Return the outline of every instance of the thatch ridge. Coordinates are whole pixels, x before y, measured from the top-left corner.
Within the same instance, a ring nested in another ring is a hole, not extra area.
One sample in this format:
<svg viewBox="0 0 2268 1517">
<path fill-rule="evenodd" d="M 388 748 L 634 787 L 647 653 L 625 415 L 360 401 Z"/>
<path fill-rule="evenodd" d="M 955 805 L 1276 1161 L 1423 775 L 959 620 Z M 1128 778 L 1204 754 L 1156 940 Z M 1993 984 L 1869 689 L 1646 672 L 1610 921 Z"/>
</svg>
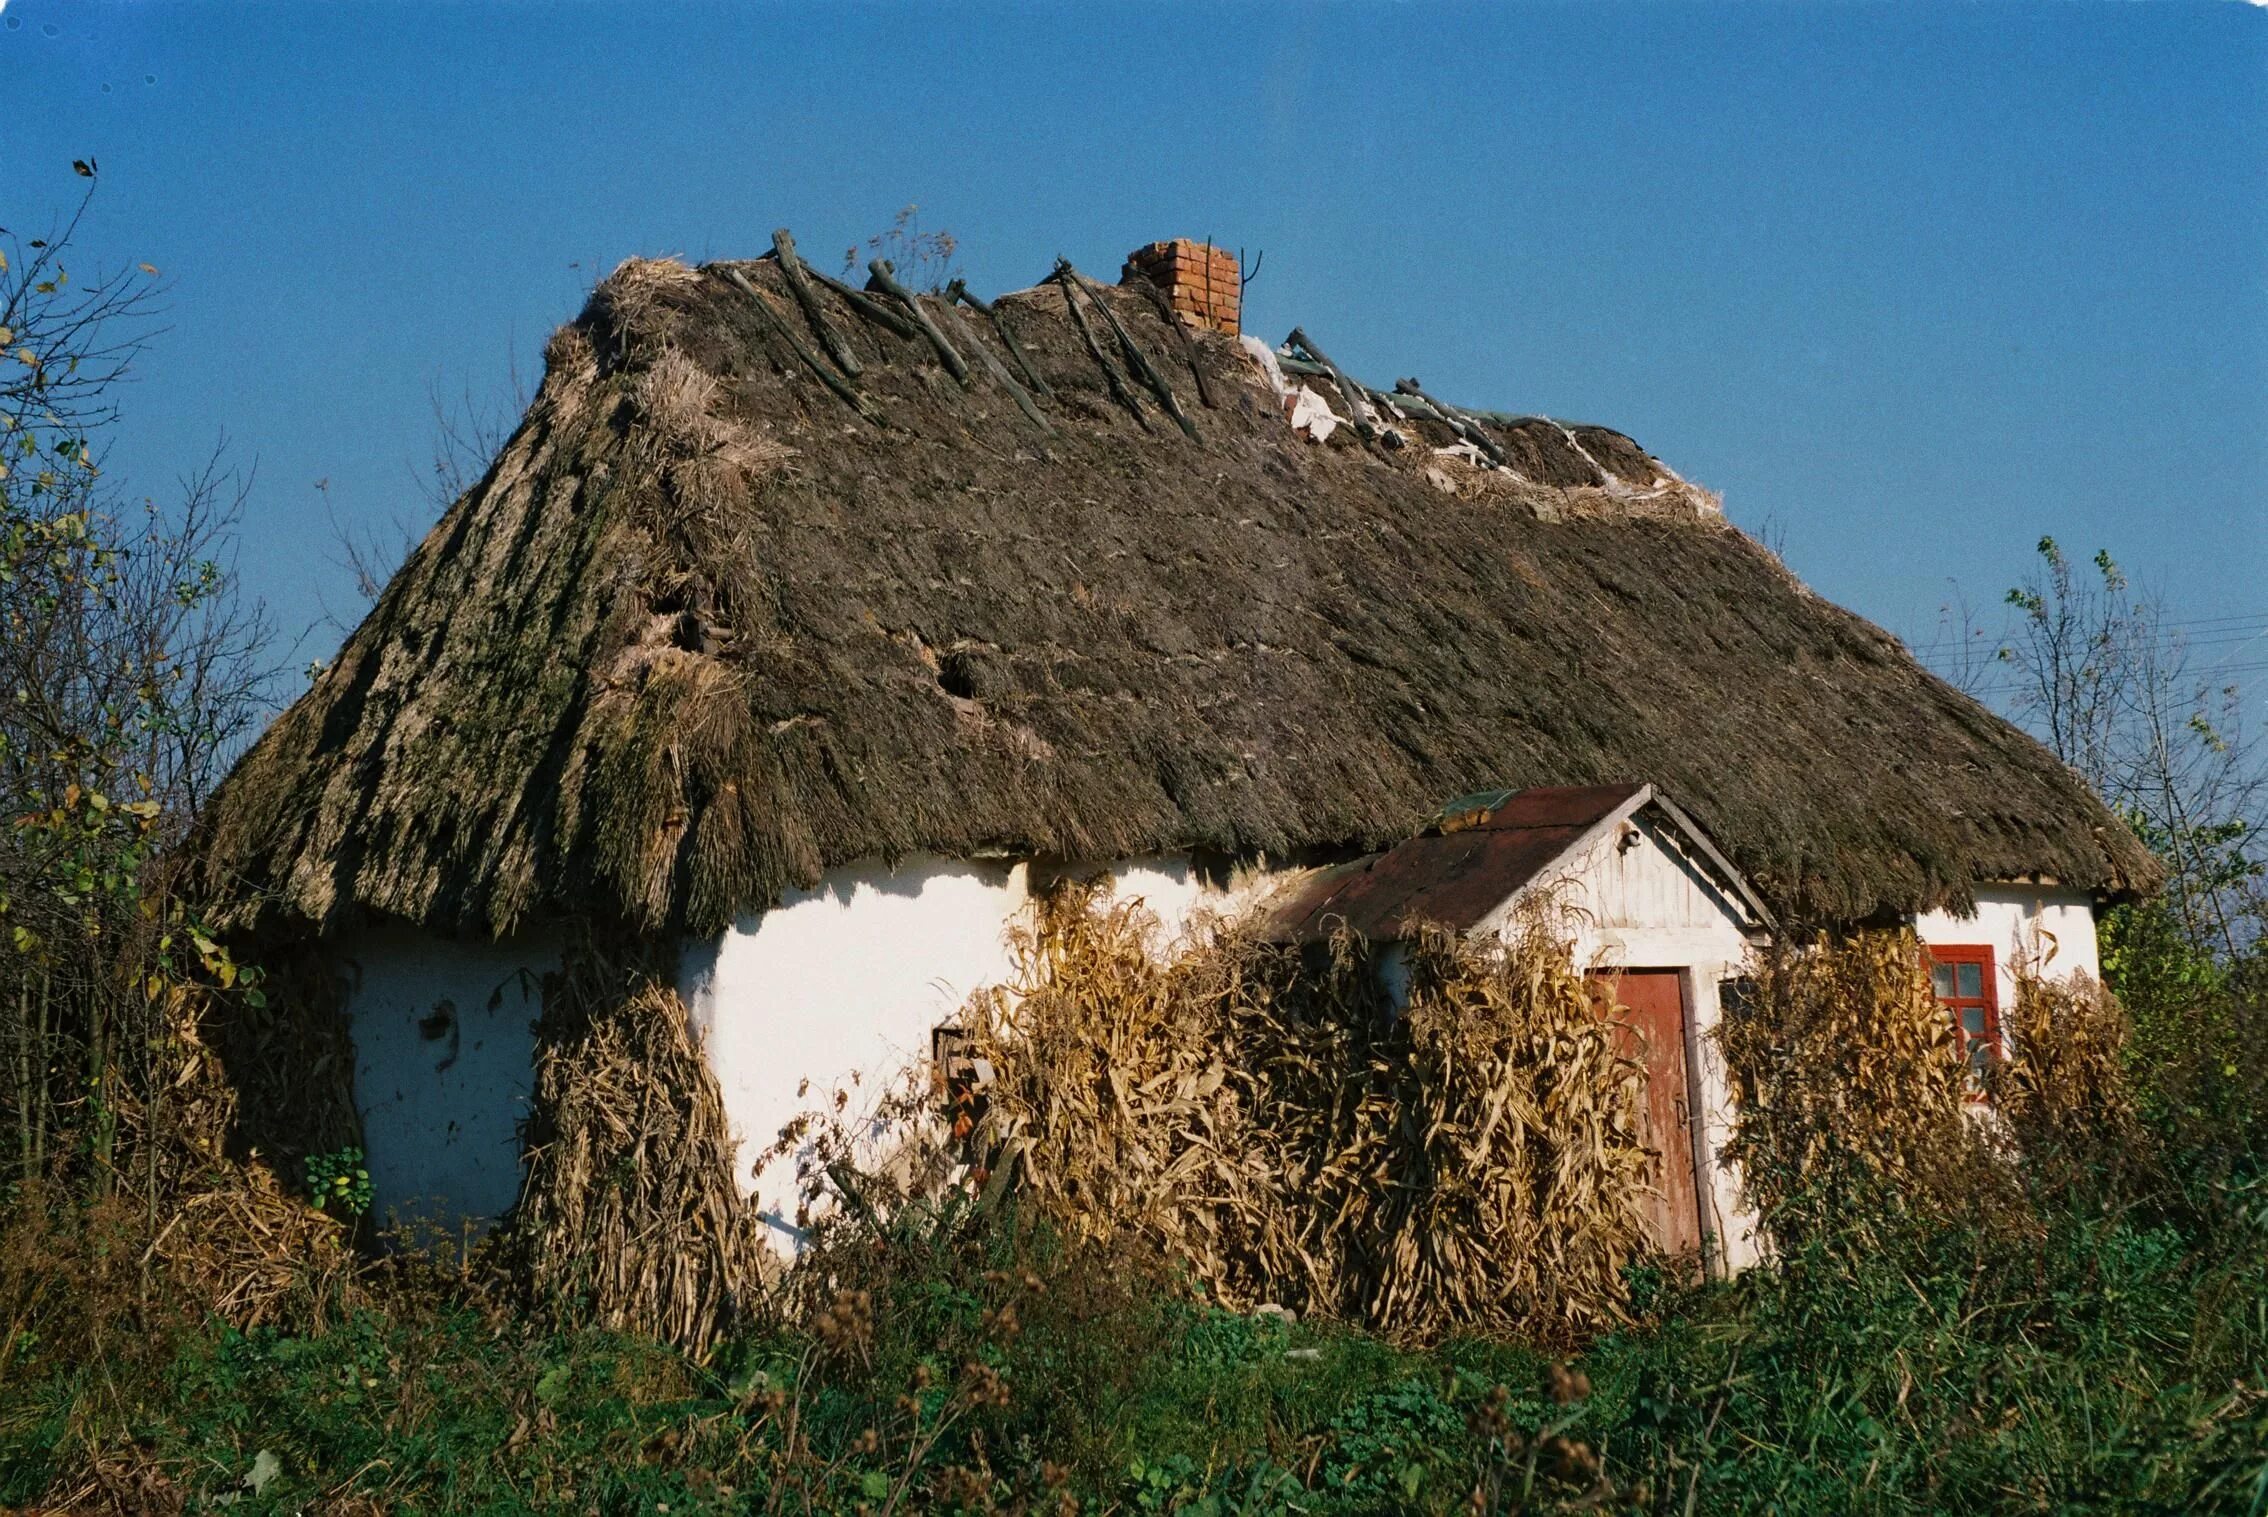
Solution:
<svg viewBox="0 0 2268 1517">
<path fill-rule="evenodd" d="M 982 365 L 964 389 L 923 339 L 892 336 L 820 292 L 859 356 L 867 422 L 793 350 L 817 348 L 771 259 L 730 265 L 625 264 L 551 342 L 541 389 L 486 478 L 447 511 L 326 670 L 241 761 L 211 809 L 204 868 L 232 923 L 304 930 L 378 912 L 451 932 L 502 933 L 535 916 L 590 914 L 638 927 L 708 930 L 852 860 L 1003 851 L 1092 859 L 1189 849 L 1244 855 L 1392 843 L 1451 795 L 1483 788 L 1650 779 L 1678 797 L 1785 917 L 1847 920 L 1967 901 L 1976 881 L 2042 876 L 2109 893 L 2149 886 L 2156 865 L 2114 816 L 2036 742 L 1924 671 L 1890 635 L 1815 596 L 1626 436 L 1535 419 L 1492 425 L 1513 469 L 1479 472 L 1433 456 L 1448 430 L 1404 421 L 1414 447 L 1312 446 L 1287 428 L 1263 374 L 1229 337 L 1194 334 L 1216 407 L 1199 407 L 1183 350 L 1149 299 L 1096 290 L 1173 386 L 1201 437 L 1185 438 L 1130 375 L 1139 421 L 1106 385 L 1052 282 L 994 303 L 1051 390 L 1043 433 Z M 994 327 L 966 312 L 954 339 L 994 342 Z"/>
</svg>

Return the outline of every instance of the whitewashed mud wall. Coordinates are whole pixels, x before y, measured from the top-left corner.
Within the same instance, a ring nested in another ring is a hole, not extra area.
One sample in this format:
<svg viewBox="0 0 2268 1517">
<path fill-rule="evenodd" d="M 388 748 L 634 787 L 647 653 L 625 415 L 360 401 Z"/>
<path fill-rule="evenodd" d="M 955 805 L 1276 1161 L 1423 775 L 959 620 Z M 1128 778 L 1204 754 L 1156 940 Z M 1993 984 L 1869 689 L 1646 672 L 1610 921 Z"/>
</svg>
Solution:
<svg viewBox="0 0 2268 1517">
<path fill-rule="evenodd" d="M 827 1112 L 854 1134 L 881 1138 L 876 1111 L 913 1068 L 929 1056 L 934 1029 L 951 1022 L 975 991 L 1011 981 L 1016 968 L 1009 937 L 1044 880 L 1024 863 L 917 858 L 894 865 L 841 868 L 768 911 L 745 916 L 717 938 L 691 946 L 682 960 L 679 985 L 718 1082 L 739 1147 L 739 1182 L 771 1224 L 781 1247 L 791 1246 L 799 1196 L 795 1152 L 762 1162 L 783 1129 L 804 1113 Z M 1269 875 L 1254 870 L 1227 884 L 1212 882 L 1185 859 L 1158 858 L 1069 873 L 1108 873 L 1114 901 L 1138 899 L 1160 920 L 1151 948 L 1161 955 L 1217 914 L 1232 914 L 1267 890 Z M 846 1096 L 839 1115 L 832 1106 L 838 1090 Z"/>
<path fill-rule="evenodd" d="M 1026 863 L 913 859 L 895 867 L 850 867 L 685 953 L 680 982 L 740 1143 L 740 1182 L 764 1210 L 791 1223 L 798 1203 L 792 1153 L 756 1172 L 755 1161 L 791 1120 L 847 1091 L 846 1118 L 866 1118 L 976 990 L 1012 978 L 1011 934 L 1036 884 Z M 516 1200 L 520 1177 L 518 1125 L 527 1116 L 541 975 L 558 967 L 558 944 L 538 937 L 488 944 L 449 941 L 404 928 L 381 928 L 352 939 L 341 960 L 356 1061 L 355 1084 L 377 1211 L 454 1232 L 464 1220 L 494 1220 Z M 1714 1042 L 1721 982 L 1739 973 L 1749 949 L 1736 906 L 1641 820 L 1634 847 L 1602 846 L 1528 890 L 1555 893 L 1583 965 L 1684 970 L 1705 1122 L 1705 1201 L 1723 1264 L 1736 1270 L 1757 1257 L 1754 1221 L 1739 1204 L 1738 1174 L 1718 1159 L 1734 1120 L 1728 1080 Z M 1975 916 L 1924 915 L 1916 924 L 1924 942 L 1994 946 L 2003 1008 L 2013 1003 L 2015 964 L 2034 961 L 2048 974 L 2099 973 L 2091 903 L 2082 895 L 2036 887 L 1981 888 Z M 1162 956 L 1195 927 L 1242 911 L 1286 878 L 1255 869 L 1225 887 L 1181 859 L 1140 859 L 1111 867 L 1114 899 L 1140 898 L 1161 920 L 1152 948 Z"/>
<path fill-rule="evenodd" d="M 2022 966 L 2047 979 L 2062 980 L 2076 972 L 2098 980 L 2101 974 L 2093 902 L 2087 894 L 2046 886 L 1995 884 L 1977 888 L 1975 913 L 1964 917 L 1941 911 L 1922 914 L 1915 921 L 1917 936 L 1926 944 L 1953 946 L 1988 946 L 1993 949 L 1999 1005 L 2004 1019 L 2014 1006 L 2016 971 Z"/>
<path fill-rule="evenodd" d="M 528 1114 L 534 1047 L 533 1025 L 541 1013 L 541 977 L 559 966 L 558 944 L 542 937 L 491 943 L 450 941 L 402 926 L 365 931 L 348 942 L 338 960 L 345 986 L 344 1008 L 355 1052 L 354 1096 L 362 1127 L 375 1216 L 454 1236 L 466 1221 L 481 1225 L 501 1215 L 516 1200 L 521 1174 L 518 1125 Z"/>
<path fill-rule="evenodd" d="M 847 868 L 685 952 L 679 982 L 739 1141 L 740 1182 L 766 1212 L 791 1224 L 797 1208 L 795 1154 L 755 1170 L 784 1125 L 847 1092 L 842 1117 L 855 1128 L 930 1050 L 933 1029 L 951 1021 L 975 990 L 1009 981 L 1016 970 L 1009 939 L 1040 882 L 1026 863 L 929 859 Z M 354 1088 L 378 1214 L 446 1233 L 499 1218 L 516 1200 L 521 1177 L 519 1125 L 528 1115 L 542 975 L 559 967 L 558 942 L 533 936 L 494 944 L 451 941 L 405 927 L 382 927 L 353 937 L 338 957 L 356 1060 Z M 1264 892 L 1269 876 L 1256 871 L 1224 887 L 1184 860 L 1159 858 L 1068 874 L 1109 873 L 1112 900 L 1138 899 L 1160 919 L 1151 947 L 1161 955 L 1216 913 L 1231 913 Z"/>
</svg>

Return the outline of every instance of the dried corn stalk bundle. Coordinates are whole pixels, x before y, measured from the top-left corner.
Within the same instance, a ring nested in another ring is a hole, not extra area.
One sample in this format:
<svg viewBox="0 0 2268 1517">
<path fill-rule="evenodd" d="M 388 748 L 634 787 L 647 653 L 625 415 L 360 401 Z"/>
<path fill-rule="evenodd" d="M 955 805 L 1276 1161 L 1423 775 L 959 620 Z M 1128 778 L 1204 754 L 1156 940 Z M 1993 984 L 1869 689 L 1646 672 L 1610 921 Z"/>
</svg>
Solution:
<svg viewBox="0 0 2268 1517">
<path fill-rule="evenodd" d="M 1399 1014 L 1382 989 L 1377 951 L 1351 938 L 1311 955 L 1225 933 L 1160 964 L 1144 950 L 1156 923 L 1135 904 L 1105 908 L 1073 888 L 1050 897 L 1019 945 L 1023 971 L 1016 984 L 976 998 L 965 1019 L 972 1043 L 994 1071 L 980 1143 L 999 1181 L 1011 1174 L 1032 1202 L 1077 1238 L 1144 1238 L 1227 1302 L 1271 1299 L 1418 1340 L 1470 1329 L 1567 1339 L 1620 1320 L 1623 1265 L 1642 1249 L 1644 1157 L 1635 1122 L 1639 1074 L 1593 1009 L 1565 944 L 1537 930 L 1483 946 L 1438 933 L 1404 949 L 1409 1001 Z"/>
<path fill-rule="evenodd" d="M 1228 1143 L 1252 1094 L 1249 1070 L 1233 1070 L 1209 1041 L 1196 965 L 1154 963 L 1144 947 L 1151 921 L 1136 905 L 1099 908 L 1085 891 L 1065 887 L 1038 904 L 1035 923 L 1017 934 L 1018 981 L 978 993 L 962 1016 L 972 1051 L 995 1069 L 979 1144 L 1004 1183 L 1011 1176 L 1075 1238 L 1091 1241 L 1129 1229 L 1149 1236 L 1168 1252 L 1185 1257 L 1209 1283 L 1226 1288 L 1217 1250 L 1191 1240 L 1218 1226 L 1210 1196 L 1232 1202 L 1254 1184 L 1251 1175 L 1236 1172 Z"/>
<path fill-rule="evenodd" d="M 315 1208 L 290 1180 L 309 1148 L 353 1142 L 355 1116 L 343 1082 L 351 1063 L 339 1021 L 319 1016 L 293 1016 L 189 986 L 173 985 L 156 1011 L 169 1035 L 151 1045 L 156 1064 L 146 1081 L 118 1082 L 110 1094 L 122 1161 L 116 1182 L 164 1223 L 147 1242 L 145 1257 L 161 1262 L 190 1298 L 239 1329 L 288 1320 L 307 1328 L 321 1327 L 329 1311 L 354 1299 L 361 1264 L 346 1223 Z M 256 1125 L 242 1120 L 246 1093 L 290 1108 L 290 1118 Z M 329 1009 L 330 982 L 318 979 L 304 986 L 280 976 L 309 1005 Z M 253 1155 L 241 1162 L 228 1155 L 232 1137 L 245 1140 Z"/>
<path fill-rule="evenodd" d="M 1622 1298 L 1622 1266 L 1643 1248 L 1642 1196 L 1647 1160 L 1636 1123 L 1643 1071 L 1619 1052 L 1614 1027 L 1599 1016 L 1567 943 L 1531 923 L 1505 945 L 1475 946 L 1438 933 L 1420 941 L 1410 960 L 1410 1006 L 1381 1049 L 1394 1120 L 1365 1126 L 1366 1158 L 1386 1183 L 1352 1188 L 1376 1213 L 1359 1234 L 1386 1246 L 1368 1270 L 1368 1318 L 1386 1325 L 1418 1324 L 1428 1313 L 1484 1327 L 1548 1332 L 1596 1327 L 1609 1320 Z"/>
<path fill-rule="evenodd" d="M 205 1185 L 183 1192 L 150 1250 L 197 1301 L 239 1330 L 290 1318 L 309 1330 L 320 1329 L 329 1308 L 354 1301 L 360 1264 L 344 1224 L 288 1192 L 269 1168 L 257 1162 L 208 1171 Z"/>
<path fill-rule="evenodd" d="M 1848 1225 L 1862 1220 L 1861 1195 L 1895 1194 L 1918 1210 L 1953 1205 L 1990 1175 L 1975 1127 L 1967 1118 L 1969 1080 L 1953 1025 L 1932 993 L 1918 942 L 1911 931 L 1860 933 L 1806 947 L 1776 947 L 1760 960 L 1751 992 L 1721 1020 L 1716 1035 L 1733 1079 L 1739 1114 L 1727 1157 L 1740 1166 L 1748 1197 L 1780 1242 L 1815 1225 Z"/>
<path fill-rule="evenodd" d="M 689 1027 L 686 1009 L 664 977 L 590 950 L 571 956 L 566 971 L 546 980 L 524 1183 L 505 1244 L 516 1277 L 537 1310 L 564 1325 L 591 1324 L 650 1335 L 699 1353 L 761 1296 L 771 1261 L 735 1183 L 734 1143 L 717 1086 Z"/>
<path fill-rule="evenodd" d="M 1996 1067 L 1992 1084 L 1994 1098 L 2020 1150 L 2025 1152 L 2108 1153 L 2131 1149 L 2140 1138 L 2126 1082 L 2124 1054 L 2129 1030 L 2125 1009 L 2109 990 L 2090 977 L 2075 974 L 2061 981 L 2019 972 L 2014 1007 L 2004 1023 L 2013 1056 Z"/>
</svg>

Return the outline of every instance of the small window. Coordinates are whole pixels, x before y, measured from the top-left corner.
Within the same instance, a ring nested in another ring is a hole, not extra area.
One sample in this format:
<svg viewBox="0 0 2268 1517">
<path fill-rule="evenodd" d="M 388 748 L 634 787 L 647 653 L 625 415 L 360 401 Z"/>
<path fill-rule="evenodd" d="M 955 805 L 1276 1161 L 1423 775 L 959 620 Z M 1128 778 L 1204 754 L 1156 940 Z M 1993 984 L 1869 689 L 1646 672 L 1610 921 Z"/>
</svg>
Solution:
<svg viewBox="0 0 2268 1517">
<path fill-rule="evenodd" d="M 1990 1064 L 2002 1056 L 1993 951 L 1989 945 L 1928 945 L 1925 950 L 1930 969 L 1933 993 L 1950 1015 L 1969 1069 L 1972 1092 L 1981 1096 Z"/>
<path fill-rule="evenodd" d="M 1743 975 L 1719 980 L 1718 985 L 1720 1013 L 1728 1020 L 1738 1020 L 1750 1016 L 1755 1010 L 1758 998 L 1758 984 L 1754 977 Z"/>
<path fill-rule="evenodd" d="M 974 1055 L 972 1041 L 963 1030 L 947 1025 L 932 1029 L 932 1070 L 943 1115 L 950 1124 L 952 1141 L 959 1143 L 969 1138 L 986 1113 L 988 1104 L 984 1091 L 991 1082 L 992 1071 L 988 1061 Z"/>
</svg>

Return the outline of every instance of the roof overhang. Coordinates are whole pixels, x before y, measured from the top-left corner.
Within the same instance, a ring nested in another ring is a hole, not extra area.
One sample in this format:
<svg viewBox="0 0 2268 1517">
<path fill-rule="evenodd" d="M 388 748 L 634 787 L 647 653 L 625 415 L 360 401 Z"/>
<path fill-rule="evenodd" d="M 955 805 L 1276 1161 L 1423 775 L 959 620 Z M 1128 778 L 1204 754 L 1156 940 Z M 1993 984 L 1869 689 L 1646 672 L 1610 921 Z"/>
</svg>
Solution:
<svg viewBox="0 0 2268 1517">
<path fill-rule="evenodd" d="M 1501 920 L 1525 894 L 1622 831 L 1642 814 L 1746 917 L 1743 927 L 1753 934 L 1771 933 L 1776 927 L 1771 910 L 1692 818 L 1649 783 L 1479 792 L 1447 803 L 1425 830 L 1392 848 L 1322 870 L 1293 886 L 1271 907 L 1268 935 L 1286 941 L 1318 940 L 1344 928 L 1372 940 L 1404 939 L 1431 925 L 1462 933 L 1487 929 Z"/>
</svg>

